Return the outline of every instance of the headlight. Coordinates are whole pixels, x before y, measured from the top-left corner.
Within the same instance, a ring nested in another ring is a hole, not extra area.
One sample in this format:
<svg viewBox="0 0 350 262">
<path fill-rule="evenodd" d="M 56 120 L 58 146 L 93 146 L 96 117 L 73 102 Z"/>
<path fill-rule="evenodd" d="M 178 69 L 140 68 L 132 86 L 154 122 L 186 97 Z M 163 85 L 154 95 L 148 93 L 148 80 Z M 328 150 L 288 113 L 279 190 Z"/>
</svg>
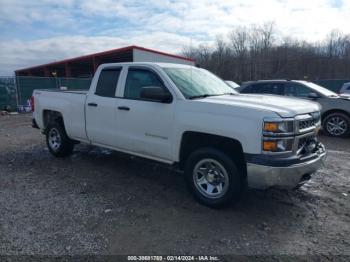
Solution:
<svg viewBox="0 0 350 262">
<path fill-rule="evenodd" d="M 270 118 L 264 119 L 263 128 L 263 135 L 262 148 L 263 152 L 268 153 L 285 153 L 293 151 L 294 137 L 294 119 L 290 118 L 286 119 L 280 118 Z"/>
<path fill-rule="evenodd" d="M 263 145 L 263 151 L 268 152 L 289 152 L 293 150 L 293 146 L 294 138 L 275 139 L 264 138 Z"/>
<path fill-rule="evenodd" d="M 263 128 L 264 134 L 288 134 L 293 133 L 294 129 L 294 121 L 292 120 L 281 121 L 283 120 L 276 121 L 266 120 L 264 122 Z"/>
</svg>

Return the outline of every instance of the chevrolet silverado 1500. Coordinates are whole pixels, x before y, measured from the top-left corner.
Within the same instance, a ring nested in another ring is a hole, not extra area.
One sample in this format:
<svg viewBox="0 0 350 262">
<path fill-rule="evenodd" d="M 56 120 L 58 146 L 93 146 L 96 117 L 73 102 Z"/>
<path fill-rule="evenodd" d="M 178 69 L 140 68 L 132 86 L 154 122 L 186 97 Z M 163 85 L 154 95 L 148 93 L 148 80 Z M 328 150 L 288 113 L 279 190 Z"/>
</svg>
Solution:
<svg viewBox="0 0 350 262">
<path fill-rule="evenodd" d="M 317 133 L 320 127 L 320 107 L 317 103 L 289 98 L 266 95 L 248 95 L 238 94 L 223 81 L 206 70 L 190 66 L 160 63 L 115 63 L 99 65 L 88 91 L 34 90 L 32 99 L 33 109 L 33 125 L 41 129 L 46 136 L 46 141 L 50 152 L 56 157 L 65 157 L 72 153 L 74 145 L 79 142 L 87 143 L 107 148 L 177 166 L 183 170 L 190 189 L 197 200 L 206 205 L 213 207 L 219 207 L 238 199 L 245 186 L 263 189 L 273 186 L 292 188 L 296 187 L 302 179 L 317 170 L 322 163 L 326 153 L 324 147 L 317 139 Z"/>
</svg>

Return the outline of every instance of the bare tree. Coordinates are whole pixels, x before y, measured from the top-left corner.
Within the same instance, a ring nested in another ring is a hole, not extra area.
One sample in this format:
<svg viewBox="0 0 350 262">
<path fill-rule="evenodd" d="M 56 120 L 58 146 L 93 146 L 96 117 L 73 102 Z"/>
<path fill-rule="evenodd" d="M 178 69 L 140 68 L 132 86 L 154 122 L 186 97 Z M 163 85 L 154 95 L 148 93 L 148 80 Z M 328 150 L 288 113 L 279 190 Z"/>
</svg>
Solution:
<svg viewBox="0 0 350 262">
<path fill-rule="evenodd" d="M 183 54 L 192 58 L 203 67 L 209 69 L 225 79 L 231 79 L 237 81 L 242 81 L 267 78 L 312 79 L 339 78 L 350 78 L 350 35 L 345 35 L 336 30 L 331 31 L 324 41 L 313 43 L 309 43 L 305 41 L 299 41 L 289 37 L 281 39 L 277 33 L 276 27 L 274 22 L 269 22 L 262 25 L 238 26 L 232 29 L 228 36 L 228 43 L 224 40 L 223 36 L 217 36 L 213 46 L 205 45 L 199 45 L 198 47 L 184 48 Z"/>
</svg>

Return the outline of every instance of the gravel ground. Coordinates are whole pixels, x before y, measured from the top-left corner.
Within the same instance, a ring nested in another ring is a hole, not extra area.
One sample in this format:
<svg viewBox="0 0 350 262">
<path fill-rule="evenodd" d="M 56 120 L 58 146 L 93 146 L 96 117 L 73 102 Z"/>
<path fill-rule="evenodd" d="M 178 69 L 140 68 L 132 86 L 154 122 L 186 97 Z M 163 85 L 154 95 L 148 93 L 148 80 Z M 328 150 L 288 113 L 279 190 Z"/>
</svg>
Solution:
<svg viewBox="0 0 350 262">
<path fill-rule="evenodd" d="M 318 255 L 327 260 L 334 255 L 350 255 L 350 139 L 336 139 L 320 137 L 328 149 L 327 165 L 315 174 L 310 181 L 297 190 L 287 191 L 272 189 L 265 191 L 248 190 L 238 204 L 223 210 L 213 210 L 196 203 L 187 190 L 182 175 L 166 167 L 138 158 L 123 155 L 112 151 L 85 145 L 77 146 L 71 158 L 57 159 L 50 155 L 39 131 L 30 127 L 30 115 L 0 116 L 0 255 L 77 255 L 100 254 L 194 254 L 293 255 Z"/>
</svg>

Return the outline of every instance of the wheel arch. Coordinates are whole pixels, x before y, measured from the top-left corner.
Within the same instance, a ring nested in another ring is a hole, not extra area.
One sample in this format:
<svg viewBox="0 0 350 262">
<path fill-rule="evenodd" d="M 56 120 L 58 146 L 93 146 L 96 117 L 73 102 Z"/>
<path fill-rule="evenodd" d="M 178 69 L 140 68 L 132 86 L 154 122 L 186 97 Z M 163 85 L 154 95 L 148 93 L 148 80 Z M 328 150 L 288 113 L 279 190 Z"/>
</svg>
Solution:
<svg viewBox="0 0 350 262">
<path fill-rule="evenodd" d="M 331 114 L 336 113 L 342 113 L 349 117 L 350 119 L 350 112 L 348 112 L 342 109 L 331 109 L 327 111 L 323 113 L 322 113 L 321 117 L 322 119 L 322 123 L 324 119 Z"/>
<path fill-rule="evenodd" d="M 350 113 L 344 110 L 340 109 L 332 109 L 334 110 L 329 110 L 322 115 L 322 124 L 323 130 L 325 133 L 325 134 L 336 137 L 348 137 L 350 134 L 350 129 L 349 125 L 350 121 Z M 328 117 L 332 115 L 333 114 L 343 114 L 345 118 L 346 118 L 348 123 L 347 125 L 347 129 L 343 132 L 339 134 L 333 132 L 328 130 L 328 125 L 326 121 Z"/>
<path fill-rule="evenodd" d="M 49 123 L 56 122 L 62 124 L 63 128 L 65 128 L 63 115 L 61 112 L 53 110 L 43 110 L 43 126 L 45 131 Z"/>
<path fill-rule="evenodd" d="M 209 147 L 221 150 L 229 156 L 237 165 L 238 169 L 242 171 L 241 173 L 246 179 L 247 173 L 246 161 L 243 150 L 242 144 L 238 140 L 231 138 L 223 136 L 205 133 L 194 131 L 185 131 L 182 135 L 180 146 L 179 155 L 179 168 L 183 169 L 186 160 L 191 153 L 195 150 L 200 148 Z"/>
</svg>

